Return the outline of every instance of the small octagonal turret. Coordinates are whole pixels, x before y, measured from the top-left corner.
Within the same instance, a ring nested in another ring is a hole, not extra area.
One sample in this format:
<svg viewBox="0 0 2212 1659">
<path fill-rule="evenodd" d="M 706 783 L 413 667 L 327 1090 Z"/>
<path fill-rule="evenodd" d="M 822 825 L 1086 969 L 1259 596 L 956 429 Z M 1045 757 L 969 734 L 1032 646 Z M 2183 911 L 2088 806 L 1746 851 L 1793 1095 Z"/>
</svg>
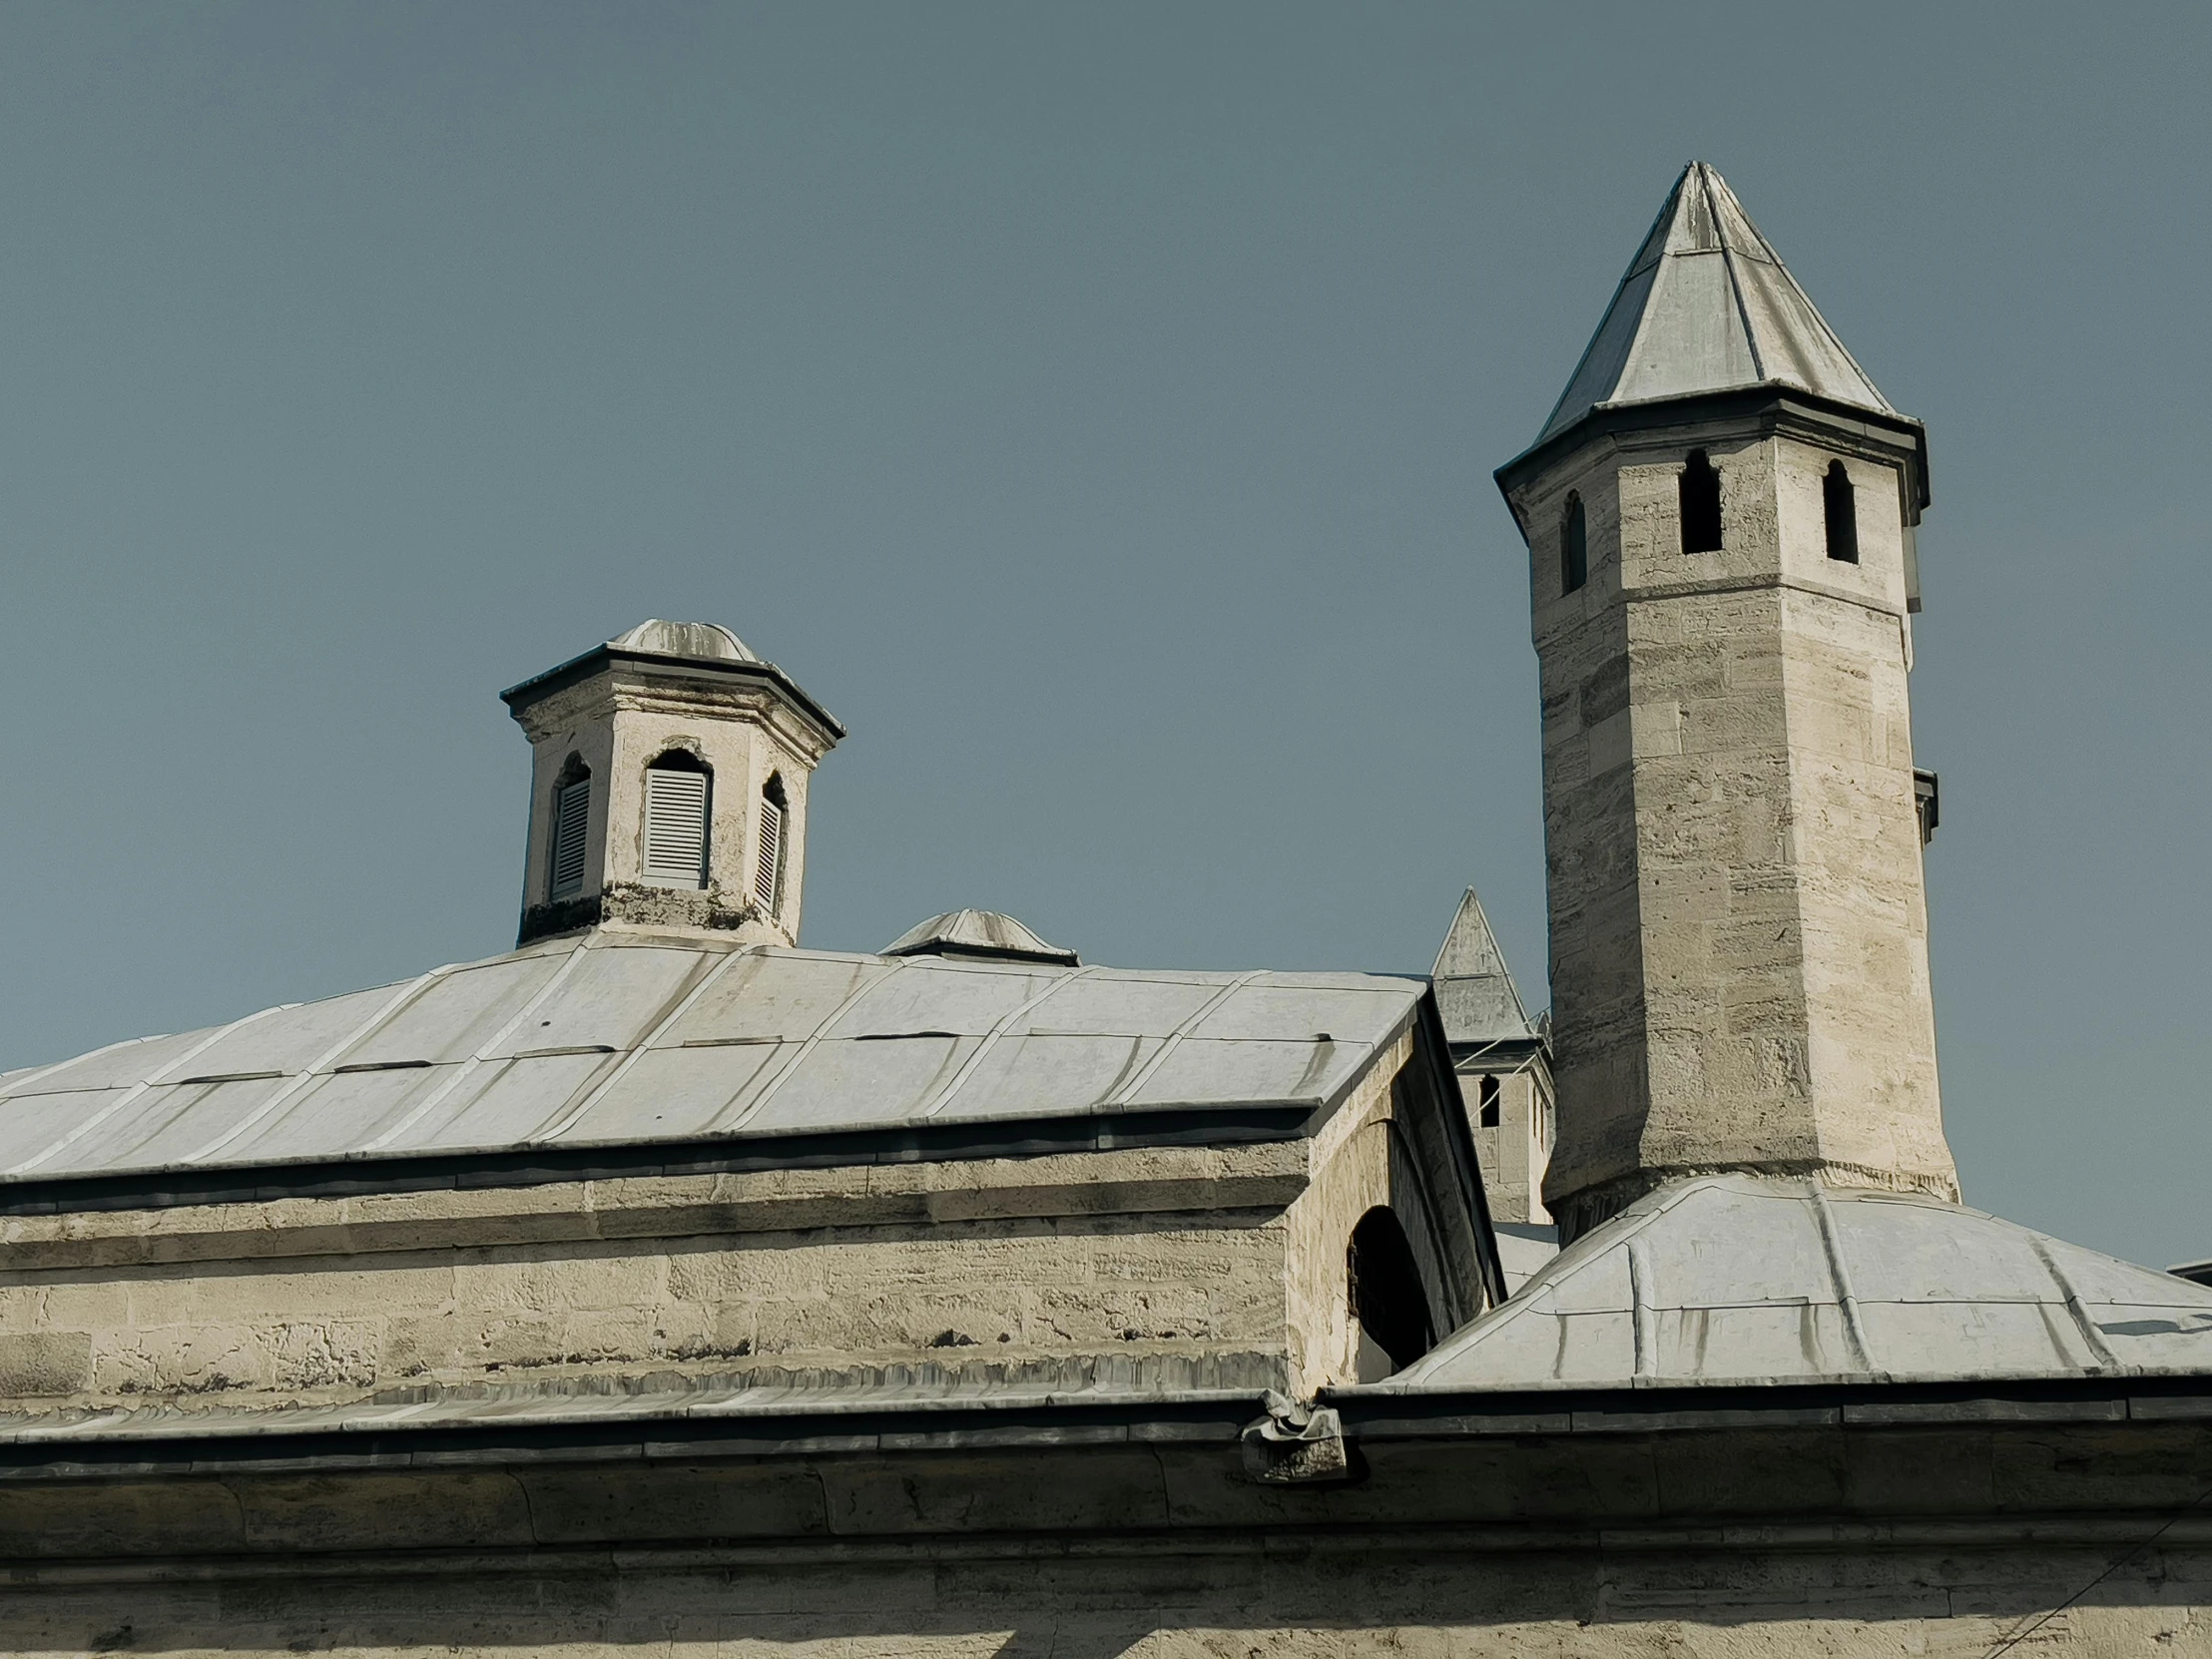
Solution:
<svg viewBox="0 0 2212 1659">
<path fill-rule="evenodd" d="M 844 728 L 785 674 L 720 625 L 652 620 L 501 694 L 535 750 L 520 941 L 601 923 L 705 928 L 766 942 L 797 944 L 800 920 L 808 783 L 818 761 L 844 735 Z"/>
</svg>

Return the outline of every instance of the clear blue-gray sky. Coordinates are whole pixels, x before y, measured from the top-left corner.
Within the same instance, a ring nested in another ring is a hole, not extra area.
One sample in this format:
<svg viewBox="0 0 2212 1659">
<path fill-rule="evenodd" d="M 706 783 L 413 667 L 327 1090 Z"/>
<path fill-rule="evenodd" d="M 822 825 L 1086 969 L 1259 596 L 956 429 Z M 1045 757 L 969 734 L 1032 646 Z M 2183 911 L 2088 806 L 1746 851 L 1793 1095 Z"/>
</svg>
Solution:
<svg viewBox="0 0 2212 1659">
<path fill-rule="evenodd" d="M 1712 160 L 1891 399 L 1929 421 L 1935 467 L 1915 694 L 1919 754 L 1944 778 L 1944 823 L 1929 859 L 1945 1109 L 1970 1203 L 2142 1261 L 2212 1256 L 2206 627 L 2212 9 L 2066 6 L 429 5 L 11 5 L 0 19 L 0 520 L 7 606 L 0 843 L 11 894 L 0 966 L 0 1067 L 330 993 L 505 948 L 514 928 L 526 806 L 525 748 L 494 693 L 648 615 L 726 621 L 852 727 L 817 779 L 807 942 L 869 949 L 942 907 L 1000 907 L 1104 962 L 1425 970 L 1461 885 L 1480 887 L 1532 1005 L 1545 1000 L 1537 713 L 1521 549 L 1487 474 L 1532 438 L 1681 162 Z"/>
</svg>

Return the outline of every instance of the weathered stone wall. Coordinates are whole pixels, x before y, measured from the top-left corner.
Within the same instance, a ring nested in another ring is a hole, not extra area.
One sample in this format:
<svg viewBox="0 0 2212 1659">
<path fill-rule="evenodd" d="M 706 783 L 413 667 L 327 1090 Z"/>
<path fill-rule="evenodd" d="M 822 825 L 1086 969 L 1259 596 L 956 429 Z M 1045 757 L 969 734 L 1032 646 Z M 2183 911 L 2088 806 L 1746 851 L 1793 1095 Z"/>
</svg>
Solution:
<svg viewBox="0 0 2212 1659">
<path fill-rule="evenodd" d="M 1371 1208 L 1385 1207 L 1394 1213 L 1413 1251 L 1437 1338 L 1475 1316 L 1484 1305 L 1467 1211 L 1453 1191 L 1445 1150 L 1434 1143 L 1441 1112 L 1401 1110 L 1404 1091 L 1417 1085 L 1406 1071 L 1415 1049 L 1409 1032 L 1317 1137 L 1314 1152 L 1315 1179 L 1287 1213 L 1286 1279 L 1293 1392 L 1302 1398 L 1331 1383 L 1356 1381 L 1360 1339 L 1349 1298 L 1348 1247 L 1354 1229 Z"/>
<path fill-rule="evenodd" d="M 0 1279 L 0 1409 L 186 1398 L 204 1404 L 349 1399 L 383 1386 L 570 1379 L 669 1367 L 722 1375 L 758 1367 L 834 1369 L 983 1357 L 1018 1365 L 1072 1355 L 1236 1357 L 1281 1377 L 1286 1344 L 1283 1209 L 1308 1185 L 1307 1142 L 1222 1149 L 1172 1148 L 1047 1157 L 550 1185 L 485 1192 L 290 1201 L 12 1219 Z"/>
<path fill-rule="evenodd" d="M 1622 599 L 1622 502 L 1618 453 L 1601 443 L 1542 481 L 1520 509 L 1529 534 L 1534 625 L 1540 671 L 1554 1073 L 1560 1130 L 1547 1173 L 1546 1203 L 1636 1169 L 1650 1099 L 1645 1046 L 1645 980 L 1632 770 L 1628 767 L 1630 722 L 1627 615 Z M 1579 493 L 1585 512 L 1589 578 L 1579 590 L 1563 592 L 1560 550 L 1567 496 Z"/>
<path fill-rule="evenodd" d="M 1794 439 L 1754 425 L 1608 437 L 1531 487 L 1524 500 L 1545 708 L 1546 791 L 1560 1132 L 1546 1188 L 1571 1235 L 1666 1175 L 1707 1169 L 1824 1170 L 1834 1179 L 1956 1194 L 1940 1124 L 1909 719 L 1903 512 L 1894 462 Z M 1723 551 L 1682 553 L 1677 478 L 1690 448 L 1705 448 L 1722 477 Z M 1841 452 L 1856 484 L 1860 561 L 1827 557 L 1821 477 Z M 1561 593 L 1556 527 L 1568 489 L 1579 491 L 1587 514 L 1591 579 L 1578 593 Z"/>
<path fill-rule="evenodd" d="M 641 1468 L 629 1453 L 534 1465 L 447 1456 L 419 1469 L 288 1470 L 0 1483 L 0 1549 L 11 1569 L 0 1603 L 0 1652 L 610 1654 L 857 1659 L 928 1654 L 978 1659 L 1412 1654 L 1442 1659 L 1652 1659 L 1652 1655 L 1980 1659 L 2039 1619 L 2026 1653 L 2177 1658 L 2212 1651 L 2212 1515 L 2201 1511 L 2207 1442 L 2197 1430 L 2010 1426 L 1887 1432 L 1852 1450 L 1818 1432 L 1597 1433 L 1579 1448 L 1542 1436 L 1373 1444 L 1355 1486 L 1268 1491 L 1238 1480 L 1233 1455 L 1173 1442 L 897 1455 L 888 1451 Z"/>
<path fill-rule="evenodd" d="M 2110 1549 L 2054 1546 L 1998 1551 L 1936 1547 L 1757 1552 L 1488 1552 L 1410 1540 L 1353 1550 L 1305 1539 L 1218 1543 L 1186 1554 L 1108 1547 L 995 1556 L 922 1549 L 868 1562 L 711 1548 L 665 1563 L 646 1553 L 543 1560 L 533 1572 L 467 1558 L 391 1563 L 343 1578 L 297 1566 L 220 1580 L 187 1569 L 159 1578 L 27 1574 L 0 1595 L 0 1651 L 22 1654 L 158 1651 L 181 1659 L 243 1654 L 589 1656 L 632 1651 L 666 1659 L 1312 1659 L 1372 1654 L 1446 1659 L 1982 1659 L 2054 1601 L 2053 1587 L 2084 1583 L 2108 1565 Z M 2179 1659 L 2212 1651 L 2212 1549 L 2198 1542 L 2154 1548 L 2099 1585 L 2091 1599 L 2040 1625 L 2019 1650 L 2030 1654 Z"/>
<path fill-rule="evenodd" d="M 758 1371 L 862 1372 L 900 1364 L 988 1361 L 1031 1370 L 1074 1358 L 1172 1362 L 1246 1385 L 1311 1389 L 1351 1378 L 1345 1245 L 1371 1204 L 1394 1206 L 1422 1259 L 1439 1332 L 1478 1312 L 1477 1247 L 1433 1120 L 1424 1134 L 1398 1122 L 1394 1080 L 1416 1051 L 1409 1031 L 1378 1058 L 1315 1138 L 1219 1147 L 1176 1147 L 77 1213 L 0 1222 L 0 1409 L 189 1400 L 199 1405 L 346 1400 L 386 1387 L 569 1382 L 665 1369 L 723 1378 Z"/>
<path fill-rule="evenodd" d="M 1551 1103 L 1546 1079 L 1539 1062 L 1532 1061 L 1512 1070 L 1478 1064 L 1458 1075 L 1461 1101 L 1473 1138 L 1493 1222 L 1544 1225 L 1551 1221 L 1541 1196 L 1550 1147 Z M 1498 1121 L 1493 1127 L 1481 1124 L 1480 1087 L 1484 1076 L 1496 1078 Z"/>
</svg>

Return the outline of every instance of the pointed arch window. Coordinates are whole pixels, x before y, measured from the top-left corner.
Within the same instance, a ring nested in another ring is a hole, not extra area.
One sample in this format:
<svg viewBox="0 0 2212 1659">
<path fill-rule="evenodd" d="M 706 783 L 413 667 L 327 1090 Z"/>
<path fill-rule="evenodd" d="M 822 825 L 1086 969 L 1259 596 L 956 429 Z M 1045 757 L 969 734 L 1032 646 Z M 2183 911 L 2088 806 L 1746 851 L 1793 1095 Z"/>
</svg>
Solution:
<svg viewBox="0 0 2212 1659">
<path fill-rule="evenodd" d="M 580 894 L 585 882 L 591 788 L 590 772 L 578 756 L 570 755 L 554 785 L 548 845 L 548 897 L 555 901 Z"/>
<path fill-rule="evenodd" d="M 1690 452 L 1679 478 L 1679 507 L 1682 551 L 1687 554 L 1721 551 L 1723 547 L 1720 478 L 1706 451 L 1700 449 Z"/>
<path fill-rule="evenodd" d="M 672 750 L 655 759 L 646 770 L 643 875 L 654 884 L 704 887 L 708 882 L 710 774 L 703 762 L 685 750 Z"/>
<path fill-rule="evenodd" d="M 783 895 L 789 807 L 788 798 L 780 777 L 773 775 L 763 790 L 759 808 L 757 858 L 754 879 L 754 894 L 763 911 L 772 918 L 779 914 Z"/>
<path fill-rule="evenodd" d="M 1856 522 L 1856 494 L 1852 479 L 1843 461 L 1831 461 L 1823 480 L 1823 499 L 1827 557 L 1832 560 L 1856 564 L 1860 561 Z"/>
<path fill-rule="evenodd" d="M 1564 509 L 1561 538 L 1562 593 L 1571 593 L 1581 588 L 1587 582 L 1587 536 L 1585 507 L 1578 492 L 1570 492 Z"/>
</svg>

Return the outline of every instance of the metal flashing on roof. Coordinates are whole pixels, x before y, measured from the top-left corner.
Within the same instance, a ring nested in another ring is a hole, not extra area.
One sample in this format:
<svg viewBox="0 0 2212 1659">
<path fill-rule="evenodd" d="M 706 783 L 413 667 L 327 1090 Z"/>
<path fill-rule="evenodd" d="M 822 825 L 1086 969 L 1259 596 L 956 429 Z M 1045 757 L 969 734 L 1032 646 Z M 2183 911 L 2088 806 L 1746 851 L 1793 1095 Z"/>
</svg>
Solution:
<svg viewBox="0 0 2212 1659">
<path fill-rule="evenodd" d="M 0 1080 L 0 1207 L 70 1208 L 70 1193 L 140 1194 L 282 1196 L 290 1179 L 372 1185 L 386 1169 L 424 1186 L 567 1178 L 600 1168 L 712 1168 L 717 1158 L 777 1161 L 780 1146 L 821 1158 L 985 1156 L 1046 1141 L 1080 1145 L 1113 1123 L 1142 1136 L 1139 1119 L 1179 1138 L 1246 1138 L 1244 1122 L 1270 1138 L 1336 1104 L 1416 1014 L 1419 982 L 1363 975 L 1146 971 L 937 955 L 886 957 L 744 945 L 687 930 L 607 927 L 545 940 L 494 959 L 440 968 L 407 983 L 264 1012 L 206 1031 L 121 1045 Z"/>
<path fill-rule="evenodd" d="M 1922 1195 L 1828 1188 L 1813 1180 L 1726 1175 L 1668 1183 L 1576 1241 L 1499 1307 L 1467 1326 L 1387 1383 L 1391 1387 L 1468 1389 L 1708 1385 L 1867 1380 L 1971 1381 L 2212 1374 L 2212 1291 L 2051 1238 L 1993 1217 Z"/>
</svg>

